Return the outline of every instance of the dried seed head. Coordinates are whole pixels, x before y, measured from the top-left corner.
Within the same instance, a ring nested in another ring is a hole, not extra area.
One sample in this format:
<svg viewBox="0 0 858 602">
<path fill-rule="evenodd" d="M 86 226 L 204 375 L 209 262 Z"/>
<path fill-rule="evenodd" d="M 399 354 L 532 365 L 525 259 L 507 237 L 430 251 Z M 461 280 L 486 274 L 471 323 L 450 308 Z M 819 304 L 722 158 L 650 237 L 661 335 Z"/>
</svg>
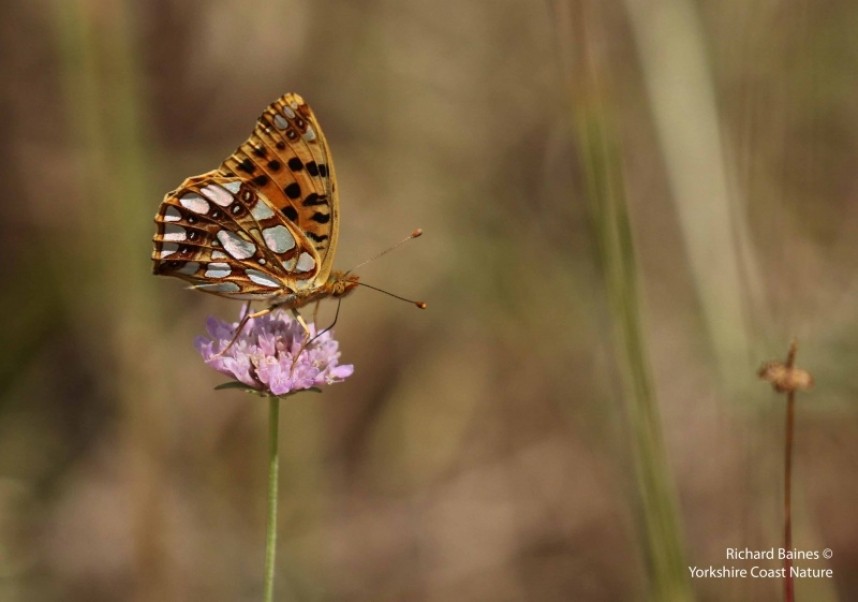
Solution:
<svg viewBox="0 0 858 602">
<path fill-rule="evenodd" d="M 762 379 L 770 382 L 775 390 L 779 392 L 792 392 L 798 390 L 809 390 L 814 384 L 812 375 L 808 371 L 794 367 L 790 367 L 783 363 L 778 361 L 772 361 L 764 364 L 758 371 L 758 376 Z"/>
</svg>

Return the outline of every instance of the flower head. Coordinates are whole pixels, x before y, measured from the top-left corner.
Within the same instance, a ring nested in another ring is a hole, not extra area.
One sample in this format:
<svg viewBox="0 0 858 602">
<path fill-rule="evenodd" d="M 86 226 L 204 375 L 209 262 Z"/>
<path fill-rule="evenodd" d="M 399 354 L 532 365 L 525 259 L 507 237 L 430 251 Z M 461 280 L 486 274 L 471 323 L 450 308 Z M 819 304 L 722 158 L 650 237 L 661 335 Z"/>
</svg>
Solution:
<svg viewBox="0 0 858 602">
<path fill-rule="evenodd" d="M 260 317 L 249 319 L 233 344 L 229 347 L 239 323 L 228 324 L 212 317 L 207 320 L 207 329 L 210 338 L 198 337 L 194 343 L 207 365 L 224 374 L 233 377 L 251 389 L 277 396 L 284 396 L 291 393 L 341 381 L 350 376 L 354 369 L 353 365 L 339 365 L 338 343 L 329 332 L 324 332 L 317 337 L 314 325 L 309 325 L 311 342 L 306 344 L 308 337 L 301 325 L 282 310 L 274 310 Z"/>
</svg>

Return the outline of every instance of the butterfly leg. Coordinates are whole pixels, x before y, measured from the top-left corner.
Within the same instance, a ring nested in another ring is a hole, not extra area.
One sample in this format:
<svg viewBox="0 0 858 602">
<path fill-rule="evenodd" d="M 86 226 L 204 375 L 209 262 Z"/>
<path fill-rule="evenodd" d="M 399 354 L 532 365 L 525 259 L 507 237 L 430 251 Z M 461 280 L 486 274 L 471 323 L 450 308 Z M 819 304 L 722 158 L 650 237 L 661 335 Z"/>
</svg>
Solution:
<svg viewBox="0 0 858 602">
<path fill-rule="evenodd" d="M 333 323 L 328 326 L 311 337 L 311 332 L 304 322 L 297 310 L 293 309 L 293 314 L 299 322 L 304 327 L 307 337 L 297 353 L 295 354 L 295 358 L 293 361 L 293 369 L 297 361 L 297 360 L 301 353 L 319 337 L 333 328 L 337 321 L 340 308 L 341 299 L 338 299 L 337 308 Z M 316 308 L 316 312 L 318 309 L 319 303 L 317 301 Z M 314 325 L 316 322 L 315 315 L 314 317 Z"/>
<path fill-rule="evenodd" d="M 307 324 L 301 315 L 294 307 L 291 311 L 293 316 L 296 320 L 302 327 L 304 331 L 308 338 L 311 336 L 311 332 Z"/>
<path fill-rule="evenodd" d="M 333 322 L 321 331 L 317 333 L 314 339 L 331 330 L 336 324 L 338 320 L 339 313 L 341 305 L 342 299 L 338 298 L 337 308 L 336 311 Z"/>
<path fill-rule="evenodd" d="M 313 320 L 314 324 L 318 324 L 318 315 L 320 304 L 320 300 L 317 300 L 315 303 L 313 315 Z"/>
<path fill-rule="evenodd" d="M 250 312 L 250 301 L 248 301 L 245 306 L 242 317 L 231 339 L 226 347 L 212 357 L 219 357 L 228 351 L 237 340 L 246 324 L 250 319 L 254 319 L 265 315 L 271 311 L 271 308 L 267 308 L 253 313 Z"/>
<path fill-rule="evenodd" d="M 292 313 L 297 322 L 301 325 L 305 332 L 306 337 L 298 351 L 295 355 L 292 364 L 293 370 L 299 357 L 315 338 L 316 337 L 312 337 L 312 333 L 307 324 L 299 312 L 293 308 Z"/>
</svg>

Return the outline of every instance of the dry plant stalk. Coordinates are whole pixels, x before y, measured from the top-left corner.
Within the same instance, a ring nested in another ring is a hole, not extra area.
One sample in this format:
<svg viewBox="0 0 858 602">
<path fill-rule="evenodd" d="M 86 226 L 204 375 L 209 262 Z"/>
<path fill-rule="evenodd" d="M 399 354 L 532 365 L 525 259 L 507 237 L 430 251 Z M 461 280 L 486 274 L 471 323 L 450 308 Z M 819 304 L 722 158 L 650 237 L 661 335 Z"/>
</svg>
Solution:
<svg viewBox="0 0 858 602">
<path fill-rule="evenodd" d="M 795 367 L 795 358 L 797 350 L 797 340 L 793 337 L 785 363 L 771 361 L 764 364 L 758 371 L 758 377 L 769 382 L 778 393 L 787 393 L 787 411 L 785 435 L 785 467 L 784 490 L 784 548 L 792 551 L 791 490 L 792 468 L 792 453 L 794 434 L 795 393 L 799 390 L 809 390 L 813 385 L 813 376 L 807 371 Z M 792 574 L 792 561 L 791 556 L 787 555 L 784 561 L 784 602 L 794 602 L 794 580 Z"/>
</svg>

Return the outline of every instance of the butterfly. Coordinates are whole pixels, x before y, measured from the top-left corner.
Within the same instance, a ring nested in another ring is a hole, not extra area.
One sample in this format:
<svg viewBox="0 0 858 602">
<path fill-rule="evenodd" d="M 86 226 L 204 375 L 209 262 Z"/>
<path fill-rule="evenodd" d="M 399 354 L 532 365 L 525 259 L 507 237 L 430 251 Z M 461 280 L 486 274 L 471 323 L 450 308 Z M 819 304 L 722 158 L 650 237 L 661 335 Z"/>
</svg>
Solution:
<svg viewBox="0 0 858 602">
<path fill-rule="evenodd" d="M 358 285 L 359 276 L 331 269 L 339 235 L 339 199 L 331 151 L 314 113 L 298 94 L 288 92 L 265 109 L 249 138 L 216 169 L 187 179 L 176 189 L 166 194 L 154 219 L 157 225 L 152 256 L 154 274 L 178 277 L 191 283 L 191 288 L 227 298 L 250 301 L 261 300 L 268 302 L 269 310 L 278 307 L 293 310 L 325 297 L 343 297 Z"/>
</svg>

